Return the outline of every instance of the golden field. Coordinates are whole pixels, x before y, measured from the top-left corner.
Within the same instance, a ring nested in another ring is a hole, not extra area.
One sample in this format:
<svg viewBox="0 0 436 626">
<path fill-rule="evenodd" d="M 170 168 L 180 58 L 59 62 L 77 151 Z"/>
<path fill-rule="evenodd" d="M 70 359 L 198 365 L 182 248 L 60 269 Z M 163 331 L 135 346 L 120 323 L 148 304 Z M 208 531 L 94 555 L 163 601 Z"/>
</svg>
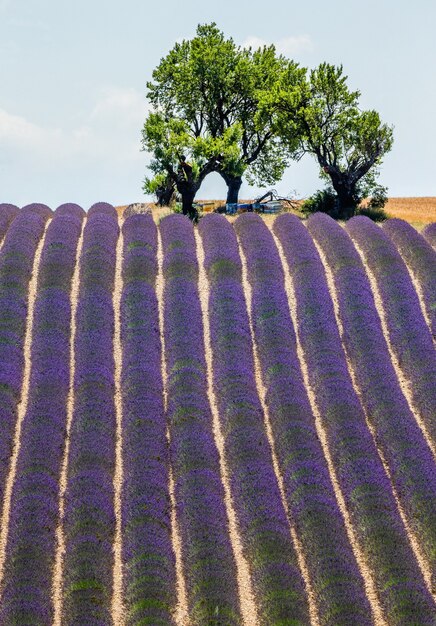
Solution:
<svg viewBox="0 0 436 626">
<path fill-rule="evenodd" d="M 419 230 L 429 223 L 436 222 L 436 197 L 393 197 L 389 199 L 385 209 L 389 216 L 402 219 L 408 222 Z M 166 207 L 157 207 L 152 203 L 146 203 L 150 208 L 156 221 L 170 212 L 170 209 Z M 223 200 L 199 200 L 198 203 L 205 203 L 204 212 L 212 211 L 217 207 L 225 203 Z M 120 216 L 128 205 L 121 205 L 116 207 Z M 264 219 L 269 220 L 274 219 L 274 215 L 267 215 Z M 241 202 L 246 202 L 246 200 L 241 200 Z"/>
</svg>

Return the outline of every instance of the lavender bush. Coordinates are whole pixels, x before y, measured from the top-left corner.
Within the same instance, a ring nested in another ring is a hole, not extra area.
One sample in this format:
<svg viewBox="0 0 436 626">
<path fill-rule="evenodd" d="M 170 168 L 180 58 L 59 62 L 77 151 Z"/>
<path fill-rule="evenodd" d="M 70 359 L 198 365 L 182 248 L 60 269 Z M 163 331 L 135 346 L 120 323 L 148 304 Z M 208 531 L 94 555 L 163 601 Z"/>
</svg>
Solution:
<svg viewBox="0 0 436 626">
<path fill-rule="evenodd" d="M 111 204 L 104 202 L 97 202 L 90 207 L 88 211 L 88 216 L 90 217 L 95 214 L 104 215 L 108 217 L 117 218 L 117 212 L 115 208 Z"/>
<path fill-rule="evenodd" d="M 430 245 L 434 248 L 436 247 L 436 222 L 432 222 L 434 223 L 429 224 L 423 229 L 421 233 L 424 238 L 428 241 Z"/>
<path fill-rule="evenodd" d="M 199 227 L 206 253 L 205 266 L 210 284 L 209 314 L 213 355 L 214 385 L 221 417 L 231 481 L 231 488 L 241 532 L 244 551 L 250 566 L 261 622 L 269 625 L 309 623 L 308 606 L 303 582 L 273 467 L 270 447 L 264 427 L 263 416 L 253 373 L 253 356 L 247 314 L 241 280 L 241 265 L 235 233 L 224 217 L 211 215 L 202 219 Z"/>
<path fill-rule="evenodd" d="M 204 351 L 202 318 L 198 290 L 198 269 L 192 224 L 185 216 L 173 215 L 163 219 L 160 226 L 163 244 L 165 289 L 164 298 L 164 315 L 167 371 L 168 375 L 168 417 L 171 440 L 171 457 L 175 481 L 175 494 L 183 548 L 183 561 L 191 623 L 199 626 L 216 624 L 229 626 L 241 623 L 234 558 L 230 543 L 218 454 L 213 435 L 212 418 L 207 392 L 206 365 Z"/>
<path fill-rule="evenodd" d="M 383 224 L 383 229 L 395 244 L 402 257 L 405 261 L 420 285 L 423 295 L 425 308 L 430 320 L 433 339 L 436 340 L 436 252 L 431 246 L 428 241 L 421 236 L 411 225 L 404 221 L 399 219 L 390 219 Z"/>
<path fill-rule="evenodd" d="M 295 289 L 299 334 L 308 368 L 310 383 L 315 393 L 339 483 L 349 511 L 360 547 L 370 567 L 378 592 L 379 600 L 389 624 L 432 624 L 434 620 L 434 606 L 416 563 L 391 491 L 391 487 L 366 424 L 364 414 L 351 382 L 321 261 L 308 231 L 297 217 L 287 214 L 276 218 L 273 228 L 283 247 Z"/>
<path fill-rule="evenodd" d="M 10 204 L 0 203 L 0 242 L 2 241 L 10 225 L 14 218 L 18 215 L 19 211 L 18 207 L 14 205 Z"/>
<path fill-rule="evenodd" d="M 319 214 L 309 219 L 308 230 L 321 247 L 332 270 L 338 295 L 339 311 L 344 330 L 344 343 L 358 380 L 362 400 L 370 420 L 375 429 L 378 444 L 389 466 L 392 478 L 407 516 L 420 540 L 421 546 L 429 561 L 432 570 L 436 572 L 436 465 L 429 449 L 401 391 L 388 351 L 374 303 L 369 283 L 359 256 L 346 232 L 328 216 Z"/>
<path fill-rule="evenodd" d="M 34 623 L 40 625 L 52 623 L 51 596 L 51 582 L 56 542 L 55 534 L 58 521 L 58 490 L 65 430 L 67 397 L 69 388 L 69 343 L 71 310 L 70 303 L 70 286 L 75 263 L 76 248 L 81 228 L 80 220 L 67 216 L 56 215 L 48 227 L 38 275 L 38 293 L 35 305 L 31 353 L 32 365 L 28 406 L 22 427 L 16 479 L 13 489 L 2 601 L 0 607 L 0 624 Z"/>
<path fill-rule="evenodd" d="M 391 345 L 401 367 L 411 383 L 413 401 L 434 444 L 436 445 L 436 357 L 430 331 L 426 324 L 420 308 L 418 298 L 405 265 L 393 243 L 384 231 L 367 218 L 358 216 L 349 221 L 346 228 L 351 237 L 364 252 L 367 265 L 374 275 L 383 301 L 387 326 Z"/>
<path fill-rule="evenodd" d="M 82 207 L 74 203 L 65 203 L 57 207 L 56 212 L 55 210 L 56 215 L 69 215 L 74 216 L 81 220 L 86 214 Z"/>
<path fill-rule="evenodd" d="M 22 213 L 34 213 L 38 215 L 46 221 L 53 215 L 52 211 L 47 205 L 39 203 L 32 203 L 23 207 L 21 210 Z"/>
<path fill-rule="evenodd" d="M 152 217 L 143 215 L 134 215 L 125 221 L 123 227 L 124 242 L 123 251 L 123 290 L 121 304 L 122 377 L 123 425 L 123 463 L 122 520 L 124 579 L 124 597 L 127 625 L 141 624 L 172 625 L 172 613 L 176 604 L 175 587 L 175 561 L 172 548 L 169 491 L 169 452 L 166 437 L 166 425 L 163 402 L 163 389 L 161 371 L 161 348 L 159 334 L 158 306 L 155 291 L 157 268 L 157 232 Z"/>
<path fill-rule="evenodd" d="M 71 431 L 67 489 L 65 496 L 65 511 L 64 528 L 66 547 L 64 566 L 64 608 L 63 623 L 102 626 L 111 623 L 111 610 L 114 527 L 114 495 L 113 482 L 115 447 L 114 369 L 113 347 L 114 315 L 112 297 L 118 229 L 116 217 L 95 210 L 85 225 L 83 248 L 80 264 L 80 288 L 76 322 L 77 328 L 75 347 L 74 413 Z"/>
<path fill-rule="evenodd" d="M 11 458 L 14 431 L 17 417 L 17 407 L 20 397 L 23 378 L 24 358 L 23 352 L 28 302 L 28 286 L 32 275 L 33 261 L 36 249 L 44 230 L 44 221 L 36 214 L 27 215 L 20 213 L 8 229 L 0 255 L 0 424 L 0 502 L 3 502 L 5 482 Z"/>
<path fill-rule="evenodd" d="M 261 218 L 253 213 L 239 216 L 234 225 L 247 260 L 248 277 L 252 288 L 252 317 L 263 380 L 266 387 L 266 401 L 269 408 L 278 461 L 283 478 L 288 507 L 304 550 L 316 598 L 320 624 L 327 625 L 372 624 L 370 610 L 362 579 L 346 533 L 343 520 L 336 501 L 327 466 L 317 434 L 297 355 L 295 332 L 291 321 L 280 258 L 271 233 Z"/>
</svg>

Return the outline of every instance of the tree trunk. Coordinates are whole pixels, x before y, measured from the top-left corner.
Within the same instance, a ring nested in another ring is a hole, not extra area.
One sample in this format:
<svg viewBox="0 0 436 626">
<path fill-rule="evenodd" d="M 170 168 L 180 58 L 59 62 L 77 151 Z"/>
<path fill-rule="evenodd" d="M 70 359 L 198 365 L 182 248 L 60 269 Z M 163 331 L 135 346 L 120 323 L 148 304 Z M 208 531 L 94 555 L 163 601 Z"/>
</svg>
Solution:
<svg viewBox="0 0 436 626">
<path fill-rule="evenodd" d="M 336 218 L 342 220 L 347 220 L 354 216 L 357 204 L 355 184 L 350 183 L 346 175 L 340 175 L 329 173 L 332 181 L 332 185 L 337 194 L 338 200 L 338 209 Z"/>
<path fill-rule="evenodd" d="M 175 190 L 174 183 L 170 177 L 168 177 L 164 185 L 163 185 L 156 190 L 157 202 L 158 206 L 170 206 L 172 200 L 174 196 Z"/>
<path fill-rule="evenodd" d="M 193 203 L 198 189 L 198 184 L 188 181 L 178 181 L 177 188 L 181 196 L 182 200 L 182 210 L 183 214 L 188 216 L 191 220 L 196 221 L 198 218 L 198 214 L 197 210 L 193 207 Z"/>
<path fill-rule="evenodd" d="M 230 204 L 234 204 L 238 203 L 239 196 L 239 192 L 242 184 L 242 176 L 233 176 L 228 174 L 224 172 L 220 172 L 220 174 L 225 181 L 228 187 L 226 203 Z"/>
</svg>

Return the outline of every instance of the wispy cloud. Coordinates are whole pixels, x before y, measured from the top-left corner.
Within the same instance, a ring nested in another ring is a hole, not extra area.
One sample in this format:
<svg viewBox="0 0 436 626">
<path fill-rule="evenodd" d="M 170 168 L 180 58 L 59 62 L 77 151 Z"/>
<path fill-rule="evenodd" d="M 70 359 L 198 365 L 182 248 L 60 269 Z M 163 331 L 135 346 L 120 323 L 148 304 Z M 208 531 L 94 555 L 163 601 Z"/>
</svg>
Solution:
<svg viewBox="0 0 436 626">
<path fill-rule="evenodd" d="M 247 37 L 241 46 L 248 48 L 248 47 L 257 48 L 274 44 L 278 52 L 288 56 L 292 56 L 304 52 L 308 52 L 312 51 L 314 47 L 310 36 L 303 34 L 302 35 L 292 36 L 271 41 L 266 40 L 255 35 Z"/>
<path fill-rule="evenodd" d="M 101 95 L 84 119 L 82 124 L 74 129 L 45 126 L 0 108 L 0 145 L 3 151 L 22 154 L 26 158 L 41 165 L 54 160 L 73 160 L 77 158 L 112 160 L 117 161 L 135 160 L 141 158 L 140 153 L 140 129 L 146 116 L 147 108 L 145 97 L 135 90 L 130 88 L 109 87 L 101 89 Z"/>
</svg>

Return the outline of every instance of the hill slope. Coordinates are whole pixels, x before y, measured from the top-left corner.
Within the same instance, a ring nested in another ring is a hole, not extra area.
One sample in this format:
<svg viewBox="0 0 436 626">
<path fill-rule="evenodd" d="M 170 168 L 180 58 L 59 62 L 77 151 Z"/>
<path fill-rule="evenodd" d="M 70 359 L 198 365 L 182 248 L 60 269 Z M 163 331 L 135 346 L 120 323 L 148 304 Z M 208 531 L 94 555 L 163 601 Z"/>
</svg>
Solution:
<svg viewBox="0 0 436 626">
<path fill-rule="evenodd" d="M 393 218 L 380 227 L 363 217 L 352 218 L 343 229 L 324 214 L 313 215 L 306 224 L 286 213 L 268 225 L 255 214 L 243 214 L 232 223 L 217 214 L 206 216 L 195 229 L 183 215 L 169 215 L 156 226 L 151 215 L 132 215 L 123 221 L 112 206 L 100 202 L 86 213 L 76 205 L 63 205 L 53 213 L 42 204 L 20 209 L 0 204 L 0 508 L 0 623 L 75 624 L 279 625 L 434 624 L 436 553 L 436 365 L 435 252 L 428 241 L 405 222 Z"/>
</svg>

